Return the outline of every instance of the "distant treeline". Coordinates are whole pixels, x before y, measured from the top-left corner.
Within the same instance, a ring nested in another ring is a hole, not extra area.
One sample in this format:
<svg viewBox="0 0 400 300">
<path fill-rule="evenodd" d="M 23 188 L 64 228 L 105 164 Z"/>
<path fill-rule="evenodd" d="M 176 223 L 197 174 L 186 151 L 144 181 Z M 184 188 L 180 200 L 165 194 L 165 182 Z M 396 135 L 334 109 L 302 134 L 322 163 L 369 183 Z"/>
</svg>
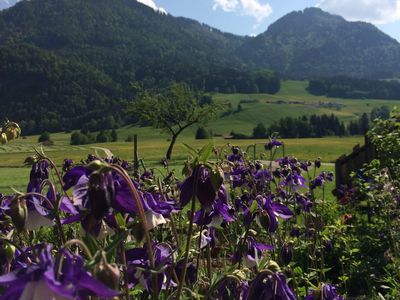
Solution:
<svg viewBox="0 0 400 300">
<path fill-rule="evenodd" d="M 275 73 L 268 70 L 246 71 L 231 68 L 227 68 L 216 72 L 211 72 L 210 75 L 206 77 L 204 89 L 207 92 L 236 93 L 263 93 L 276 94 L 280 89 L 281 85 L 280 78 Z"/>
<path fill-rule="evenodd" d="M 325 114 L 321 115 L 314 115 L 308 116 L 303 115 L 303 116 L 295 118 L 291 117 L 284 117 L 273 123 L 270 127 L 266 128 L 263 123 L 259 123 L 253 130 L 252 136 L 247 136 L 239 133 L 231 132 L 232 137 L 237 139 L 250 138 L 266 138 L 272 135 L 273 133 L 278 132 L 282 138 L 305 138 L 310 137 L 337 136 L 342 136 L 346 135 L 346 127 L 343 122 L 340 122 L 338 118 L 334 114 L 328 115 Z"/>
<path fill-rule="evenodd" d="M 313 137 L 336 136 L 361 135 L 366 133 L 370 126 L 371 122 L 378 118 L 383 119 L 389 119 L 390 111 L 387 106 L 381 106 L 373 109 L 370 114 L 364 113 L 356 120 L 350 122 L 347 126 L 342 122 L 333 114 L 329 115 L 325 114 L 319 115 L 303 116 L 295 118 L 291 117 L 284 117 L 273 123 L 270 127 L 266 128 L 264 124 L 260 123 L 254 128 L 251 136 L 250 136 L 232 131 L 231 134 L 232 138 L 237 139 L 260 138 L 266 138 L 277 132 L 283 138 L 306 138 Z"/>
<path fill-rule="evenodd" d="M 0 119 L 8 118 L 20 122 L 24 136 L 46 131 L 53 132 L 80 129 L 95 131 L 116 128 L 122 125 L 136 121 L 134 116 L 130 116 L 125 113 L 125 102 L 135 98 L 134 90 L 131 84 L 121 84 L 113 78 L 87 64 L 57 56 L 32 46 L 13 47 L 1 46 L 0 51 Z M 176 77 L 181 78 L 193 88 L 207 92 L 236 93 L 277 93 L 280 89 L 280 78 L 274 73 L 267 70 L 250 71 L 233 68 L 226 68 L 206 69 L 199 72 L 193 72 L 185 75 L 178 73 Z M 141 82 L 146 89 L 168 85 L 174 77 L 167 79 L 155 73 L 152 78 L 148 75 Z"/>
<path fill-rule="evenodd" d="M 359 99 L 364 99 L 362 98 L 371 99 L 375 98 L 378 99 L 400 99 L 400 82 L 395 80 L 386 81 L 382 80 L 374 80 L 344 77 L 331 77 L 333 78 L 315 79 L 310 81 L 307 89 L 311 94 L 318 95 L 324 95 L 330 97 L 350 98 Z"/>
</svg>

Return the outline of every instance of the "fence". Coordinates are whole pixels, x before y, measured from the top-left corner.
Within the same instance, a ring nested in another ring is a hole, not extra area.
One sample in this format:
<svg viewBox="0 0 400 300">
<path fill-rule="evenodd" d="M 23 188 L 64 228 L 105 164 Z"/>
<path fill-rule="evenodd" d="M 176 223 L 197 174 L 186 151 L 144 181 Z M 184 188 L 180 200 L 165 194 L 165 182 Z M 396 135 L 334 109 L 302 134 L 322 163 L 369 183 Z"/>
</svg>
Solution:
<svg viewBox="0 0 400 300">
<path fill-rule="evenodd" d="M 353 152 L 348 155 L 343 155 L 337 159 L 335 163 L 336 183 L 336 187 L 349 182 L 351 172 L 355 171 L 362 168 L 364 164 L 371 162 L 375 158 L 376 152 L 374 147 L 367 137 L 365 137 L 365 143 L 363 146 L 357 145 L 353 148 Z"/>
</svg>

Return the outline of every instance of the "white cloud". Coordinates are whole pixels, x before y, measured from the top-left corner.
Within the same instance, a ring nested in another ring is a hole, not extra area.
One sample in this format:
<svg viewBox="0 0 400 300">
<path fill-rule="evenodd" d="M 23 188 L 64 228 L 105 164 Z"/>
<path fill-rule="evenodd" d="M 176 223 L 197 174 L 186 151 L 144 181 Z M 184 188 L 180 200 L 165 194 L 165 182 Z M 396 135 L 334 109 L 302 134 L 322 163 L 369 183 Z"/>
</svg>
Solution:
<svg viewBox="0 0 400 300">
<path fill-rule="evenodd" d="M 364 21 L 379 24 L 384 24 L 400 20 L 400 0 L 320 0 L 317 6 L 326 11 L 340 15 L 351 21 Z"/>
<path fill-rule="evenodd" d="M 164 8 L 160 7 L 159 8 L 153 0 L 136 0 L 136 1 L 141 3 L 151 8 L 155 11 L 165 14 L 167 14 L 167 12 Z"/>
<path fill-rule="evenodd" d="M 236 9 L 238 4 L 239 4 L 238 0 L 214 0 L 213 10 L 215 10 L 219 7 L 223 10 L 227 12 L 231 12 L 235 10 Z"/>
<path fill-rule="evenodd" d="M 214 0 L 214 4 L 213 9 L 215 10 L 220 7 L 223 11 L 230 12 L 236 11 L 243 15 L 255 17 L 259 23 L 260 22 L 267 17 L 272 13 L 272 8 L 269 3 L 262 4 L 259 0 Z"/>
<path fill-rule="evenodd" d="M 241 0 L 241 2 L 243 9 L 243 14 L 246 15 L 252 16 L 256 18 L 258 22 L 260 22 L 265 18 L 269 16 L 272 12 L 272 8 L 268 3 L 264 4 L 262 4 L 257 0 Z"/>
</svg>

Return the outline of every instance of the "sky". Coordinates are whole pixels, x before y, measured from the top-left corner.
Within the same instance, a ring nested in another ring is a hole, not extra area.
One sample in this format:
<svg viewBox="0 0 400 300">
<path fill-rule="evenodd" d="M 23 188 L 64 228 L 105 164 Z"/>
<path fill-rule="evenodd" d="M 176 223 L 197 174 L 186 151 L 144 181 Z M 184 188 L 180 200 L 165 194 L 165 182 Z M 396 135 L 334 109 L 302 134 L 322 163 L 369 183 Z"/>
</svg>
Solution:
<svg viewBox="0 0 400 300">
<path fill-rule="evenodd" d="M 166 12 L 174 16 L 181 16 L 193 19 L 209 25 L 223 31 L 241 35 L 256 35 L 265 31 L 271 23 L 288 13 L 294 10 L 302 10 L 307 7 L 317 6 L 326 11 L 331 13 L 340 15 L 350 21 L 363 21 L 372 23 L 387 34 L 400 41 L 400 0 L 137 0 L 161 12 Z M 13 5 L 19 0 L 0 0 L 0 9 L 4 9 Z"/>
</svg>

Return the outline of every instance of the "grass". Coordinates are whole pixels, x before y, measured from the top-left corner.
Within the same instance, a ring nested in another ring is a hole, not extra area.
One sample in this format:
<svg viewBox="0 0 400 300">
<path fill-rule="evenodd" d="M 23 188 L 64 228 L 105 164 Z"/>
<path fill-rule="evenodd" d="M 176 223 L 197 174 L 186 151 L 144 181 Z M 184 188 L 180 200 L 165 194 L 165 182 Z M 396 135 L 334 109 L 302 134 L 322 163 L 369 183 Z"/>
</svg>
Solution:
<svg viewBox="0 0 400 300">
<path fill-rule="evenodd" d="M 213 96 L 218 103 L 229 103 L 234 111 L 242 99 L 253 100 L 255 102 L 242 104 L 242 111 L 231 114 L 209 123 L 208 127 L 213 129 L 214 134 L 227 135 L 233 130 L 242 133 L 250 135 L 257 123 L 262 122 L 267 126 L 285 116 L 297 117 L 302 115 L 333 113 L 346 122 L 356 118 L 365 112 L 369 113 L 373 107 L 385 105 L 391 107 L 400 104 L 400 100 L 361 100 L 330 98 L 310 95 L 306 90 L 307 82 L 303 81 L 287 81 L 282 83 L 281 91 L 275 95 L 257 94 L 217 94 Z M 129 161 L 133 160 L 133 142 L 123 142 L 130 136 L 137 133 L 139 140 L 139 156 L 151 167 L 159 166 L 159 162 L 164 156 L 169 143 L 167 135 L 154 128 L 144 127 L 126 126 L 117 130 L 120 142 L 77 146 L 69 146 L 70 133 L 54 133 L 50 135 L 54 142 L 53 146 L 44 147 L 44 151 L 60 166 L 64 158 L 70 158 L 76 161 L 86 158 L 89 153 L 94 153 L 93 147 L 102 147 L 110 149 L 115 155 Z M 23 190 L 28 180 L 29 169 L 22 165 L 26 157 L 34 153 L 33 148 L 39 146 L 37 142 L 38 136 L 29 136 L 0 147 L 0 191 L 8 191 L 10 186 Z M 355 145 L 363 143 L 363 137 L 330 137 L 326 138 L 288 139 L 284 140 L 286 153 L 303 160 L 313 160 L 319 156 L 325 162 L 333 162 L 343 154 L 350 153 Z M 195 148 L 200 148 L 209 141 L 194 139 L 196 127 L 186 129 L 178 139 L 174 149 L 172 165 L 179 171 L 182 163 L 187 157 L 188 152 L 183 143 L 188 144 Z M 251 145 L 256 144 L 256 158 L 262 158 L 264 140 L 227 140 L 221 137 L 214 137 L 213 142 L 216 147 L 226 147 L 228 143 L 238 146 L 245 150 Z M 340 110 L 327 107 L 326 103 L 343 104 Z M 253 156 L 253 149 L 249 148 L 249 154 Z"/>
<path fill-rule="evenodd" d="M 364 113 L 369 114 L 373 108 L 385 105 L 391 108 L 400 104 L 400 99 L 394 100 L 348 99 L 334 98 L 330 98 L 323 96 L 315 96 L 308 93 L 306 89 L 308 84 L 308 81 L 286 81 L 282 83 L 282 89 L 275 95 L 261 94 L 217 94 L 213 97 L 220 103 L 224 103 L 229 104 L 234 112 L 241 100 L 253 100 L 258 102 L 241 104 L 243 111 L 236 112 L 210 123 L 210 128 L 212 128 L 214 133 L 221 134 L 228 134 L 232 130 L 249 135 L 252 133 L 252 129 L 261 121 L 267 126 L 271 125 L 275 121 L 287 116 L 295 117 L 303 115 L 320 114 L 336 114 L 340 120 L 347 123 L 351 120 L 356 119 Z M 332 108 L 327 107 L 329 103 L 342 105 L 340 109 Z"/>
</svg>

